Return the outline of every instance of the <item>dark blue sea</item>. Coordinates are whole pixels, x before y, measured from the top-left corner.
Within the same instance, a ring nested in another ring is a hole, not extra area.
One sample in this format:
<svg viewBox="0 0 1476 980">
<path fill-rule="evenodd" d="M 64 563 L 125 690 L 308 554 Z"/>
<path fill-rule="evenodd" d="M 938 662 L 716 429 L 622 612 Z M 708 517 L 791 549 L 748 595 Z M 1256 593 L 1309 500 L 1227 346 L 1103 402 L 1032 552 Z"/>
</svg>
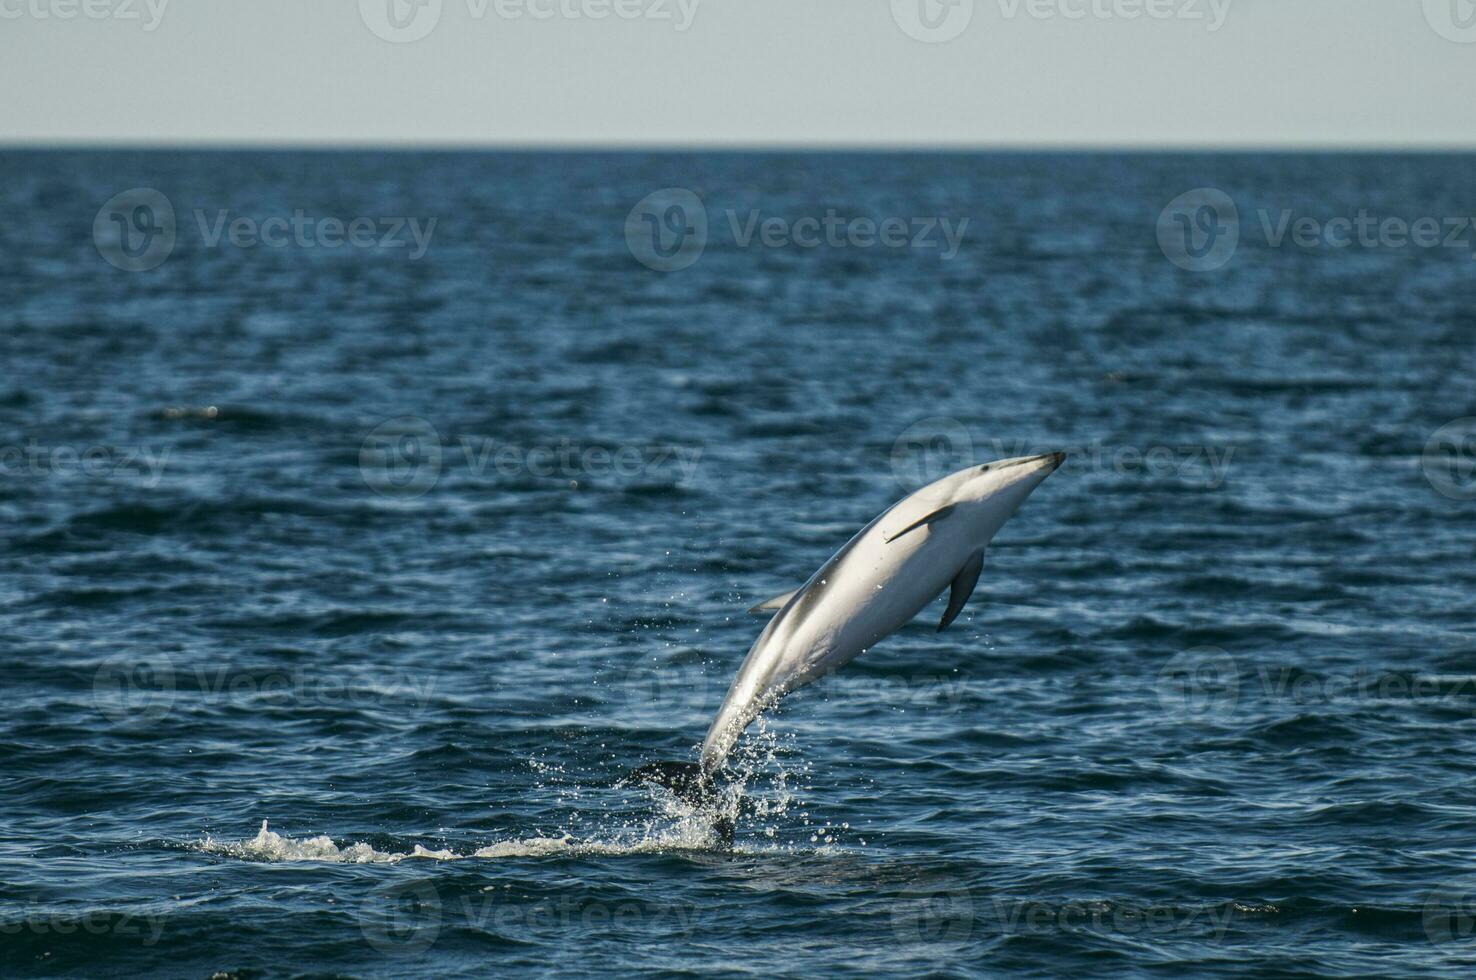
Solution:
<svg viewBox="0 0 1476 980">
<path fill-rule="evenodd" d="M 831 154 L 9 151 L 0 157 L 0 969 L 3 977 L 942 976 L 1470 976 L 1476 966 L 1476 231 L 1476 159 L 1465 155 Z M 863 524 L 924 481 L 976 461 L 1058 449 L 1072 454 L 994 539 L 976 597 L 948 632 L 935 632 L 943 604 L 754 725 L 735 760 L 737 839 L 724 850 L 705 811 L 618 778 L 652 760 L 689 760 L 761 622 L 747 607 L 798 585 Z"/>
</svg>

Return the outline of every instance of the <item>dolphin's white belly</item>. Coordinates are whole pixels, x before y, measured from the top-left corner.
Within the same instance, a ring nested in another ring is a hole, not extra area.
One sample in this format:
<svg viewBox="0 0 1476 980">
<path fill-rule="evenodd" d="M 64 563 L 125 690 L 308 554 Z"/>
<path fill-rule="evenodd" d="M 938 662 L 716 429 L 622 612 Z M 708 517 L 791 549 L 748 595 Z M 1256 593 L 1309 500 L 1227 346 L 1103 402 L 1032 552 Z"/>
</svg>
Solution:
<svg viewBox="0 0 1476 980">
<path fill-rule="evenodd" d="M 882 515 L 833 556 L 769 623 L 747 655 L 705 739 L 702 753 L 705 765 L 717 766 L 749 722 L 779 697 L 843 665 L 907 623 L 946 587 L 977 548 L 958 535 L 937 535 L 927 528 L 887 543 L 883 531 L 901 517 Z"/>
<path fill-rule="evenodd" d="M 847 567 L 836 588 L 823 587 L 819 601 L 777 659 L 783 664 L 822 672 L 839 667 L 906 624 L 950 583 L 972 549 L 962 549 L 956 556 L 948 546 L 957 542 L 923 531 L 911 541 L 884 542 L 880 529 L 873 528 L 847 559 Z"/>
</svg>

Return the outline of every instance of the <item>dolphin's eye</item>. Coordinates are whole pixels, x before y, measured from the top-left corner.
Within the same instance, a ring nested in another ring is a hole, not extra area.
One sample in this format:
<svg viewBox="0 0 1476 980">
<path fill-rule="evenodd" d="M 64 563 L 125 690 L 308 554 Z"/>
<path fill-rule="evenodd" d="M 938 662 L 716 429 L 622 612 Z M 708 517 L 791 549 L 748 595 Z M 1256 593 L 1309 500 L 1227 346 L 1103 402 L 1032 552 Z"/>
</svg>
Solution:
<svg viewBox="0 0 1476 980">
<path fill-rule="evenodd" d="M 992 468 L 993 464 L 991 463 L 987 463 L 978 466 L 977 471 L 981 474 L 988 471 Z"/>
</svg>

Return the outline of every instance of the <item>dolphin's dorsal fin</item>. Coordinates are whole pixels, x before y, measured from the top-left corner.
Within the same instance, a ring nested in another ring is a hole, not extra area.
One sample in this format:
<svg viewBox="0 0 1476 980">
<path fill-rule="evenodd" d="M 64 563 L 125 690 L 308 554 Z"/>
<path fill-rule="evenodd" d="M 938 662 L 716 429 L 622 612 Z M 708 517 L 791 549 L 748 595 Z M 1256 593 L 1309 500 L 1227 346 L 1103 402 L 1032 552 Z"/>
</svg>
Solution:
<svg viewBox="0 0 1476 980">
<path fill-rule="evenodd" d="M 911 531 L 942 519 L 952 512 L 955 505 L 948 504 L 924 516 L 898 531 L 884 537 L 887 544 L 897 539 Z"/>
<path fill-rule="evenodd" d="M 747 611 L 751 614 L 760 614 L 772 611 L 776 611 L 783 607 L 792 597 L 800 591 L 802 587 L 786 593 L 776 596 L 754 606 Z"/>
<path fill-rule="evenodd" d="M 938 632 L 942 632 L 953 622 L 965 606 L 974 590 L 982 568 L 984 553 L 982 549 L 967 561 L 952 582 L 949 602 L 938 627 Z"/>
</svg>

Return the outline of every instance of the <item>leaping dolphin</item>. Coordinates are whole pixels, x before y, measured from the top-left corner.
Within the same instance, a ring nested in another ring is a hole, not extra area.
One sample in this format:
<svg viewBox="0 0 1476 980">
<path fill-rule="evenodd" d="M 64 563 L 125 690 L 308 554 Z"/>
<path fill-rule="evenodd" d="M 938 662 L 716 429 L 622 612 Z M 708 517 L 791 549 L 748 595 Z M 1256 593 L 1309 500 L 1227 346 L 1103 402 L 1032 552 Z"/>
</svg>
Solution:
<svg viewBox="0 0 1476 980">
<path fill-rule="evenodd" d="M 625 781 L 655 781 L 693 798 L 710 798 L 713 779 L 746 727 L 784 696 L 852 660 L 907 623 L 947 586 L 951 594 L 938 628 L 940 632 L 955 620 L 974 591 L 991 538 L 1039 484 L 1062 464 L 1066 454 L 1057 452 L 972 466 L 943 477 L 900 500 L 866 525 L 799 588 L 753 607 L 752 613 L 776 612 L 749 651 L 705 737 L 698 763 L 655 763 L 636 770 Z"/>
</svg>

